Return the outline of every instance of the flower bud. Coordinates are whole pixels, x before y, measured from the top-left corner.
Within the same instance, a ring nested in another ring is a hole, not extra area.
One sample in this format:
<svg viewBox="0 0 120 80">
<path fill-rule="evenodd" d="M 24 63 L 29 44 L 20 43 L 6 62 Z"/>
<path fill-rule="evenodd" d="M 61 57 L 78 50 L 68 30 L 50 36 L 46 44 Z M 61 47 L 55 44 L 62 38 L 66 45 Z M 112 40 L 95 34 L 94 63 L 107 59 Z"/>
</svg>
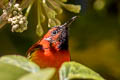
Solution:
<svg viewBox="0 0 120 80">
<path fill-rule="evenodd" d="M 12 20 L 12 18 L 8 18 L 8 22 L 11 22 Z"/>
<path fill-rule="evenodd" d="M 14 20 L 16 21 L 12 21 L 12 24 L 17 24 L 18 22 L 18 20 Z"/>
<path fill-rule="evenodd" d="M 15 4 L 14 6 L 15 8 L 19 8 L 20 5 L 19 4 Z"/>
<path fill-rule="evenodd" d="M 23 21 L 19 21 L 19 24 L 23 24 L 24 22 Z"/>
<path fill-rule="evenodd" d="M 14 24 L 11 31 L 14 32 L 19 26 L 17 23 L 15 26 Z"/>
<path fill-rule="evenodd" d="M 13 21 L 17 20 L 16 16 L 12 18 L 12 22 Z"/>
<path fill-rule="evenodd" d="M 18 12 L 17 11 L 13 11 L 13 15 L 17 15 Z"/>
<path fill-rule="evenodd" d="M 18 8 L 18 11 L 22 11 L 22 8 Z"/>
</svg>

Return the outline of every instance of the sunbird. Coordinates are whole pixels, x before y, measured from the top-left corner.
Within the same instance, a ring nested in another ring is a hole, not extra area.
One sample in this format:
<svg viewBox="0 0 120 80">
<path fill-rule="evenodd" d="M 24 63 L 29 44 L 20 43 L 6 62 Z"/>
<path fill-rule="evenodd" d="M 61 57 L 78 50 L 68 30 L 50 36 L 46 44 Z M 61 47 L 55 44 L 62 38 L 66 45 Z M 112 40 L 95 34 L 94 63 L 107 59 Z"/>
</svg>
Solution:
<svg viewBox="0 0 120 80">
<path fill-rule="evenodd" d="M 34 62 L 40 66 L 40 68 L 52 67 L 58 69 L 59 69 L 62 64 L 63 63 L 69 61 L 70 61 L 70 54 L 68 46 L 68 38 L 69 34 L 68 30 L 70 25 L 77 17 L 78 16 L 75 16 L 73 17 L 68 21 L 62 25 L 53 27 L 49 30 L 48 31 L 43 37 L 42 39 L 38 41 L 29 48 L 27 52 L 28 56 L 30 59 L 30 60 Z"/>
</svg>

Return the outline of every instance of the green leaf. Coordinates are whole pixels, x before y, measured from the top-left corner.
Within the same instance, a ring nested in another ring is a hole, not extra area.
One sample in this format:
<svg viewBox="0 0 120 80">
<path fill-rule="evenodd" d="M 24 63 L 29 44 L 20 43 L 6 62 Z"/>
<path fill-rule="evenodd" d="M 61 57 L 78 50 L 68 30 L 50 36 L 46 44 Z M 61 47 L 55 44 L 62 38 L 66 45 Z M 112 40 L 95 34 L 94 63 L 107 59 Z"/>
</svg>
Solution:
<svg viewBox="0 0 120 80">
<path fill-rule="evenodd" d="M 56 18 L 52 18 L 54 19 L 48 19 L 48 27 L 52 27 L 61 25 L 61 22 Z"/>
<path fill-rule="evenodd" d="M 56 25 L 57 26 L 61 25 L 60 19 L 59 21 L 57 18 L 52 19 L 55 21 Z"/>
<path fill-rule="evenodd" d="M 48 18 L 55 18 L 55 17 L 57 14 L 52 8 L 48 7 L 48 5 L 44 3 L 43 2 L 43 6 L 46 12 Z"/>
<path fill-rule="evenodd" d="M 30 61 L 26 58 L 22 56 L 16 55 L 6 55 L 8 56 L 4 56 L 0 58 L 0 62 L 3 62 L 11 64 L 19 67 L 30 72 L 36 72 L 40 70 L 39 66 L 38 66 L 32 62 Z"/>
<path fill-rule="evenodd" d="M 43 35 L 44 33 L 44 31 L 41 25 L 42 24 L 38 24 L 36 29 L 36 33 L 39 37 Z"/>
<path fill-rule="evenodd" d="M 56 23 L 53 19 L 49 18 L 48 21 L 48 27 L 52 27 L 56 26 Z"/>
<path fill-rule="evenodd" d="M 66 10 L 76 13 L 79 13 L 81 9 L 81 6 L 79 5 L 67 4 L 65 4 L 63 5 Z"/>
<path fill-rule="evenodd" d="M 0 63 L 0 80 L 16 80 L 22 76 L 28 73 L 30 72 L 25 71 L 25 70 L 10 64 L 5 63 L 1 62 Z"/>
<path fill-rule="evenodd" d="M 65 62 L 60 69 L 59 73 L 60 79 L 61 80 L 65 80 L 78 79 L 78 80 L 83 79 L 96 80 L 106 80 L 102 78 L 99 74 L 88 68 L 83 65 L 76 62 Z"/>
<path fill-rule="evenodd" d="M 58 0 L 54 0 L 59 4 L 62 5 L 65 9 L 71 12 L 78 13 L 80 12 L 81 8 L 81 6 L 79 5 L 69 4 L 65 4 Z"/>
<path fill-rule="evenodd" d="M 63 11 L 59 4 L 57 3 L 53 0 L 48 0 L 48 1 L 52 7 L 58 14 L 62 14 L 63 12 Z"/>
<path fill-rule="evenodd" d="M 51 80 L 51 77 L 52 79 L 55 73 L 55 69 L 53 68 L 47 68 L 45 69 L 38 71 L 40 72 L 32 73 L 28 74 L 20 78 L 19 80 Z"/>
<path fill-rule="evenodd" d="M 59 1 L 66 2 L 67 2 L 67 0 L 61 0 Z"/>
</svg>

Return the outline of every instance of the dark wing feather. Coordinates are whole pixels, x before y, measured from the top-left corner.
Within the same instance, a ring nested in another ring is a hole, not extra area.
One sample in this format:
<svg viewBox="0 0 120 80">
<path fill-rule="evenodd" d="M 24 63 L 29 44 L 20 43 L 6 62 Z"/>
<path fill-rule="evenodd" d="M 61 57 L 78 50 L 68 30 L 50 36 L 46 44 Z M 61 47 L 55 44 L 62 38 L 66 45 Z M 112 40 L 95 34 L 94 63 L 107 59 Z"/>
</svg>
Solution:
<svg viewBox="0 0 120 80">
<path fill-rule="evenodd" d="M 33 51 L 35 51 L 37 49 L 41 49 L 42 50 L 43 49 L 41 43 L 40 45 L 40 41 L 38 41 L 38 42 L 32 45 L 33 46 L 29 48 L 27 52 L 27 56 L 29 57 Z"/>
</svg>

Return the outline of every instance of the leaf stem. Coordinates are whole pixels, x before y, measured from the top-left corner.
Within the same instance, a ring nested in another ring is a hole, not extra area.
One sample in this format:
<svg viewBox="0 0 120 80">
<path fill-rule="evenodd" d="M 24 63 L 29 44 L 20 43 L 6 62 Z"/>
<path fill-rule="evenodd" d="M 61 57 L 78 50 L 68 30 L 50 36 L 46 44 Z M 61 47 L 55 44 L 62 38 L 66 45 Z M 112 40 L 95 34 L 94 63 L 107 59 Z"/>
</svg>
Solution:
<svg viewBox="0 0 120 80">
<path fill-rule="evenodd" d="M 34 2 L 34 0 L 33 0 L 28 7 L 26 11 L 26 12 L 25 16 L 28 17 L 30 11 Z"/>
<path fill-rule="evenodd" d="M 41 9 L 40 4 L 40 0 L 38 0 L 37 8 L 38 10 L 37 9 L 38 21 L 39 26 L 41 24 L 40 21 L 41 23 L 40 17 L 40 13 Z"/>
</svg>

